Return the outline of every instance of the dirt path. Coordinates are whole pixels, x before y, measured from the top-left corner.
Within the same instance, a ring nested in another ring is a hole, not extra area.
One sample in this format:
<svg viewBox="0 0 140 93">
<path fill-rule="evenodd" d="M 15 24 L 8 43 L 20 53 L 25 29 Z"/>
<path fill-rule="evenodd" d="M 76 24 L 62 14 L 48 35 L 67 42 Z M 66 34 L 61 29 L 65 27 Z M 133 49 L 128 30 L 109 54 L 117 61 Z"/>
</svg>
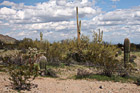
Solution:
<svg viewBox="0 0 140 93">
<path fill-rule="evenodd" d="M 135 84 L 124 83 L 114 82 L 106 82 L 91 80 L 93 81 L 89 80 L 74 80 L 70 79 L 66 80 L 62 80 L 51 78 L 47 78 L 39 77 L 35 79 L 34 84 L 38 84 L 38 87 L 36 88 L 34 88 L 30 91 L 25 91 L 21 93 L 140 93 L 140 86 L 135 85 Z M 15 91 L 12 91 L 9 87 L 9 82 L 4 80 L 8 78 L 8 76 L 3 73 L 0 73 L 0 93 L 15 93 Z"/>
</svg>

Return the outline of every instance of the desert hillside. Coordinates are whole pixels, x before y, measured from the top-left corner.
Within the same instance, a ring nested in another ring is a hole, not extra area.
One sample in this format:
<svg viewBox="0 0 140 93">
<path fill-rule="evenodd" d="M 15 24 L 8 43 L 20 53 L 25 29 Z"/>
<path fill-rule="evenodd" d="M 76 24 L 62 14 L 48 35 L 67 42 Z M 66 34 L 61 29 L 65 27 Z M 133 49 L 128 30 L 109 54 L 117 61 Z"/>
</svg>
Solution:
<svg viewBox="0 0 140 93">
<path fill-rule="evenodd" d="M 14 44 L 17 40 L 15 38 L 5 35 L 0 34 L 0 42 L 2 42 L 8 44 Z"/>
</svg>

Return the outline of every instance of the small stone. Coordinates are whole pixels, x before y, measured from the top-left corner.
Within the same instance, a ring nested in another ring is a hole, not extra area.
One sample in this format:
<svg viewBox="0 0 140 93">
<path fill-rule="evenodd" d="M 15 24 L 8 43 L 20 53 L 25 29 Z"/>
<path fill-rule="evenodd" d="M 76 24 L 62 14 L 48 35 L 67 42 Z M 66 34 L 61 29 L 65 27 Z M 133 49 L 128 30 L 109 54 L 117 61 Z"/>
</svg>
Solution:
<svg viewBox="0 0 140 93">
<path fill-rule="evenodd" d="M 103 89 L 103 86 L 99 86 L 100 89 Z"/>
</svg>

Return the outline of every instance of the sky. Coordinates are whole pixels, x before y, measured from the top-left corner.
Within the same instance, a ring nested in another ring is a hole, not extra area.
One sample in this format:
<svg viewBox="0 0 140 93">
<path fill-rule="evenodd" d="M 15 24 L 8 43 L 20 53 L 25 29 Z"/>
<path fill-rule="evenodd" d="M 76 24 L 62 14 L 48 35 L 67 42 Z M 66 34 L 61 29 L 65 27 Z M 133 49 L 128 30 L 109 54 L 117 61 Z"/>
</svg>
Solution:
<svg viewBox="0 0 140 93">
<path fill-rule="evenodd" d="M 123 42 L 125 38 L 129 38 L 131 43 L 135 43 L 139 44 L 140 42 L 140 0 L 0 0 L 0 34 L 8 35 L 15 38 L 19 40 L 21 40 L 26 37 L 26 38 L 39 39 L 40 37 L 40 32 L 44 33 L 43 34 L 43 39 L 45 40 L 49 40 L 50 42 L 63 40 L 64 39 L 69 39 L 73 38 L 77 36 L 76 14 L 76 8 L 78 5 L 79 13 L 79 21 L 80 19 L 82 23 L 81 26 L 81 32 L 82 34 L 88 36 L 91 40 L 93 37 L 93 31 L 98 31 L 98 29 L 101 29 L 104 33 L 103 40 L 114 44 L 119 43 L 123 43 Z"/>
</svg>

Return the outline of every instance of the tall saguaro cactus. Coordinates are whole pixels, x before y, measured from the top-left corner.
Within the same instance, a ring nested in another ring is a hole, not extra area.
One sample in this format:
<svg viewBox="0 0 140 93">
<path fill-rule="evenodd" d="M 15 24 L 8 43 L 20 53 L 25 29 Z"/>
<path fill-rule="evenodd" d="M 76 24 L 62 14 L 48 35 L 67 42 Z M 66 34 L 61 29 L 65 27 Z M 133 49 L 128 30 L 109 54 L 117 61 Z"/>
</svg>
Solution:
<svg viewBox="0 0 140 93">
<path fill-rule="evenodd" d="M 77 35 L 78 45 L 79 45 L 81 41 L 80 42 L 81 29 L 81 19 L 79 22 L 78 17 L 79 19 L 78 14 L 78 7 L 76 7 L 76 12 L 77 24 Z"/>
<path fill-rule="evenodd" d="M 40 41 L 44 40 L 43 39 L 43 34 L 44 33 L 40 32 Z"/>
<path fill-rule="evenodd" d="M 98 42 L 101 43 L 103 38 L 103 31 L 99 31 L 101 30 L 99 29 Z"/>
<path fill-rule="evenodd" d="M 124 43 L 124 66 L 126 69 L 126 65 L 129 61 L 130 55 L 130 40 L 127 38 L 125 38 Z"/>
</svg>

